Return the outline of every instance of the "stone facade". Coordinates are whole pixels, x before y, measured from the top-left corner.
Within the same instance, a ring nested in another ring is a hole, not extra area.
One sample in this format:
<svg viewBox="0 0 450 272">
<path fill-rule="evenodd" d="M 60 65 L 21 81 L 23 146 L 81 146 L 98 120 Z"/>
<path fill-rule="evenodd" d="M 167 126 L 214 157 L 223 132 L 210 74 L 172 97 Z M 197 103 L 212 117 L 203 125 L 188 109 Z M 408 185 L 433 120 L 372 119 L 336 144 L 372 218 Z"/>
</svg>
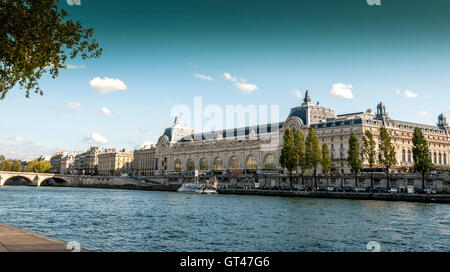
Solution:
<svg viewBox="0 0 450 272">
<path fill-rule="evenodd" d="M 156 147 L 154 146 L 144 146 L 142 149 L 134 150 L 134 157 L 132 165 L 133 171 L 133 175 L 142 176 L 150 176 L 154 174 L 155 168 L 155 155 Z"/>
<path fill-rule="evenodd" d="M 130 174 L 132 169 L 133 153 L 131 152 L 127 152 L 124 150 L 117 152 L 108 152 L 102 153 L 98 155 L 98 175 L 112 175 L 112 176 L 121 174 L 126 173 Z"/>
<path fill-rule="evenodd" d="M 74 168 L 74 173 L 76 174 L 89 175 L 94 175 L 98 174 L 98 158 L 99 154 L 113 152 L 117 151 L 114 149 L 101 149 L 98 147 L 90 147 L 87 151 L 76 155 L 75 157 Z"/>
<path fill-rule="evenodd" d="M 276 172 L 280 173 L 285 172 L 279 164 L 279 158 L 283 142 L 283 135 L 286 128 L 302 131 L 306 136 L 311 128 L 316 129 L 319 141 L 329 145 L 333 163 L 333 173 L 351 173 L 346 161 L 348 150 L 348 143 L 350 135 L 354 133 L 361 143 L 363 133 L 367 130 L 372 131 L 377 141 L 380 127 L 386 127 L 392 138 L 392 142 L 395 146 L 398 165 L 394 166 L 398 171 L 411 169 L 413 165 L 412 146 L 412 138 L 415 127 L 421 128 L 430 145 L 430 149 L 433 161 L 438 169 L 450 169 L 450 129 L 443 114 L 439 117 L 438 126 L 424 125 L 395 120 L 390 118 L 383 103 L 378 105 L 376 114 L 369 110 L 361 112 L 340 115 L 336 115 L 334 110 L 320 106 L 319 103 L 313 104 L 308 90 L 303 103 L 299 106 L 292 109 L 286 121 L 273 124 L 204 133 L 195 133 L 192 129 L 180 126 L 177 119 L 171 128 L 166 129 L 163 135 L 159 138 L 154 151 L 154 164 L 153 173 L 162 174 L 169 172 L 192 172 L 193 170 L 210 171 L 219 173 Z"/>
</svg>

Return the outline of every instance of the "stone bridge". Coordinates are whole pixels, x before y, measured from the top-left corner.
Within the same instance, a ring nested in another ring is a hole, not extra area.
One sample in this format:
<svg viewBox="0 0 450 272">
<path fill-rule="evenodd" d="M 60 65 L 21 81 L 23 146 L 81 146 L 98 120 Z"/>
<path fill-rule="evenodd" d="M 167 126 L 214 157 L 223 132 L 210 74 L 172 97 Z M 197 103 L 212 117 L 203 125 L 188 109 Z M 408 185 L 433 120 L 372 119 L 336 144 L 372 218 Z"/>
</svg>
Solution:
<svg viewBox="0 0 450 272">
<path fill-rule="evenodd" d="M 4 186 L 6 181 L 7 181 L 12 178 L 16 177 L 25 179 L 25 180 L 29 186 L 38 186 L 38 187 L 45 181 L 51 179 L 57 180 L 61 182 L 67 183 L 70 182 L 70 176 L 48 173 L 44 173 L 22 172 L 18 172 L 0 171 L 0 186 Z"/>
<path fill-rule="evenodd" d="M 143 184 L 131 178 L 125 178 L 114 176 L 87 176 L 65 175 L 50 173 L 17 172 L 0 171 L 0 186 L 4 186 L 7 181 L 15 177 L 22 178 L 25 180 L 28 186 L 35 186 L 40 187 L 45 181 L 53 180 L 55 184 L 51 185 L 68 186 L 93 187 L 102 187 L 127 186 L 131 185 L 134 186 L 139 186 Z"/>
</svg>

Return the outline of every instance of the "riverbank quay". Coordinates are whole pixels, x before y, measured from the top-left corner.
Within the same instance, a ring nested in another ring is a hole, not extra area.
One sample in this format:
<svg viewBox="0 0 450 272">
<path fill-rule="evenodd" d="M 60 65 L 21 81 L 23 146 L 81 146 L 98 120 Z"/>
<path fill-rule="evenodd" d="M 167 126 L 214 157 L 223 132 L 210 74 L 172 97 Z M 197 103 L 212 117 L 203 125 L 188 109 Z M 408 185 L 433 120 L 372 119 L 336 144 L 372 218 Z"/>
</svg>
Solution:
<svg viewBox="0 0 450 272">
<path fill-rule="evenodd" d="M 64 242 L 54 239 L 32 232 L 16 227 L 1 223 L 0 224 L 0 252 L 72 252 L 78 248 L 71 246 Z M 87 251 L 80 248 L 79 252 L 80 251 Z"/>
<path fill-rule="evenodd" d="M 345 199 L 362 200 L 398 201 L 432 203 L 437 203 L 450 204 L 450 194 L 431 194 L 427 195 L 417 194 L 402 194 L 380 193 L 367 193 L 345 192 L 330 192 L 308 191 L 304 191 L 272 190 L 230 189 L 220 189 L 219 194 L 251 195 L 268 196 L 291 197 L 321 198 Z"/>
</svg>

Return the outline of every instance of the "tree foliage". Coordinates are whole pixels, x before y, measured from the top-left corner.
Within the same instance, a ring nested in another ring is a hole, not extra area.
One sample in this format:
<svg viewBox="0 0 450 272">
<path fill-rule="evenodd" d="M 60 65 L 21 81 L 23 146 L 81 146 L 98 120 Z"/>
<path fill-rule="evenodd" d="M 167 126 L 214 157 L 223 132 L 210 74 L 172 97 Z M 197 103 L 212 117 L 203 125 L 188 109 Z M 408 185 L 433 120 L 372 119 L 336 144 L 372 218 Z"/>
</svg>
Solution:
<svg viewBox="0 0 450 272">
<path fill-rule="evenodd" d="M 389 184 L 389 171 L 391 167 L 397 163 L 395 149 L 391 142 L 391 138 L 386 128 L 382 127 L 380 129 L 379 150 L 378 159 L 381 165 L 382 164 L 386 169 L 386 171 L 388 183 L 388 187 L 390 187 Z"/>
<path fill-rule="evenodd" d="M 362 161 L 362 159 L 360 151 L 360 144 L 354 133 L 352 132 L 350 137 L 349 140 L 349 146 L 348 153 L 347 162 L 351 169 L 351 170 L 355 175 L 355 184 L 357 187 L 357 176 L 358 174 L 361 170 L 363 166 Z"/>
<path fill-rule="evenodd" d="M 376 148 L 376 143 L 374 139 L 374 136 L 370 130 L 366 130 L 364 136 L 363 134 L 362 143 L 363 141 L 362 148 L 362 155 L 364 161 L 365 159 L 368 163 L 371 171 L 371 187 L 373 187 L 373 170 L 376 160 L 377 153 Z"/>
<path fill-rule="evenodd" d="M 54 79 L 59 75 L 59 69 L 64 68 L 67 58 L 74 59 L 78 54 L 83 59 L 101 56 L 102 50 L 94 38 L 92 28 L 84 29 L 79 21 L 75 22 L 70 19 L 66 19 L 67 12 L 57 6 L 58 0 L 0 0 L 0 99 L 4 99 L 6 95 L 13 87 L 17 85 L 26 90 L 26 98 L 33 91 L 42 95 L 43 91 L 39 87 L 38 81 L 47 71 Z"/>
<path fill-rule="evenodd" d="M 283 145 L 280 156 L 280 163 L 282 167 L 287 169 L 290 173 L 290 182 L 292 188 L 292 172 L 296 169 L 298 160 L 298 156 L 297 156 L 294 138 L 294 132 L 289 128 L 288 127 L 285 131 L 283 138 Z"/>
<path fill-rule="evenodd" d="M 19 161 L 15 160 L 4 160 L 0 165 L 0 171 L 6 171 L 21 172 L 22 170 L 22 166 Z"/>
<path fill-rule="evenodd" d="M 332 161 L 328 144 L 324 143 L 322 146 L 322 159 L 321 163 L 322 167 L 322 171 L 327 174 L 331 172 L 332 165 Z"/>
<path fill-rule="evenodd" d="M 434 166 L 431 158 L 429 149 L 429 145 L 420 128 L 415 128 L 413 139 L 413 151 L 414 165 L 414 169 L 422 174 L 422 187 L 425 188 L 425 177 Z"/>
<path fill-rule="evenodd" d="M 44 173 L 49 173 L 51 170 L 51 163 L 47 161 L 29 161 L 26 166 L 26 170 L 27 172 Z"/>
<path fill-rule="evenodd" d="M 305 155 L 306 163 L 308 169 L 313 169 L 315 178 L 314 181 L 316 184 L 317 175 L 317 171 L 318 167 L 322 160 L 322 153 L 319 141 L 316 132 L 312 127 L 306 139 L 306 151 Z"/>
<path fill-rule="evenodd" d="M 294 139 L 294 143 L 296 151 L 297 159 L 297 166 L 301 168 L 302 179 L 302 183 L 304 183 L 304 172 L 306 168 L 305 149 L 305 138 L 303 134 L 300 130 L 295 131 Z"/>
</svg>

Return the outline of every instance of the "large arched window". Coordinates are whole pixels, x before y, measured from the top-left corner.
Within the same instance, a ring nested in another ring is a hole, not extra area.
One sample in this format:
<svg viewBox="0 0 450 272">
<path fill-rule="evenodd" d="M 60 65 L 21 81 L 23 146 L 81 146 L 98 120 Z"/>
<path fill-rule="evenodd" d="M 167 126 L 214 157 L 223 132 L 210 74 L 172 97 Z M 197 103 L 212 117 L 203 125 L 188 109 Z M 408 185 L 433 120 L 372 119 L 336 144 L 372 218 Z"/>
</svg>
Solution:
<svg viewBox="0 0 450 272">
<path fill-rule="evenodd" d="M 434 152 L 434 164 L 437 164 L 437 154 L 438 153 Z"/>
<path fill-rule="evenodd" d="M 222 158 L 218 157 L 216 157 L 213 161 L 213 170 L 218 171 L 222 171 L 224 169 L 223 162 Z"/>
<path fill-rule="evenodd" d="M 246 164 L 246 169 L 249 170 L 253 170 L 257 169 L 257 161 L 255 156 L 254 155 L 250 155 L 247 157 Z"/>
<path fill-rule="evenodd" d="M 195 170 L 195 165 L 193 160 L 192 159 L 188 159 L 186 163 L 186 168 L 188 171 L 192 171 Z"/>
<path fill-rule="evenodd" d="M 405 164 L 406 160 L 406 152 L 404 148 L 402 151 L 402 162 L 404 162 Z"/>
<path fill-rule="evenodd" d="M 174 164 L 174 170 L 176 171 L 180 171 L 182 170 L 182 166 L 181 161 L 177 159 Z"/>
<path fill-rule="evenodd" d="M 203 159 L 200 159 L 199 165 L 199 169 L 202 170 L 208 170 L 208 163 L 206 159 L 205 158 L 201 158 Z"/>
<path fill-rule="evenodd" d="M 274 157 L 272 154 L 267 154 L 264 158 L 264 168 L 267 169 L 275 169 L 276 167 L 276 165 Z"/>
<path fill-rule="evenodd" d="M 439 165 L 442 165 L 442 155 L 443 154 L 439 153 Z"/>
<path fill-rule="evenodd" d="M 447 154 L 444 153 L 443 158 L 444 156 L 444 165 L 447 165 Z"/>
<path fill-rule="evenodd" d="M 412 155 L 411 150 L 408 150 L 408 163 L 412 163 Z"/>
<path fill-rule="evenodd" d="M 229 169 L 233 170 L 240 169 L 240 165 L 239 160 L 236 156 L 232 156 L 230 159 L 229 164 Z"/>
</svg>

